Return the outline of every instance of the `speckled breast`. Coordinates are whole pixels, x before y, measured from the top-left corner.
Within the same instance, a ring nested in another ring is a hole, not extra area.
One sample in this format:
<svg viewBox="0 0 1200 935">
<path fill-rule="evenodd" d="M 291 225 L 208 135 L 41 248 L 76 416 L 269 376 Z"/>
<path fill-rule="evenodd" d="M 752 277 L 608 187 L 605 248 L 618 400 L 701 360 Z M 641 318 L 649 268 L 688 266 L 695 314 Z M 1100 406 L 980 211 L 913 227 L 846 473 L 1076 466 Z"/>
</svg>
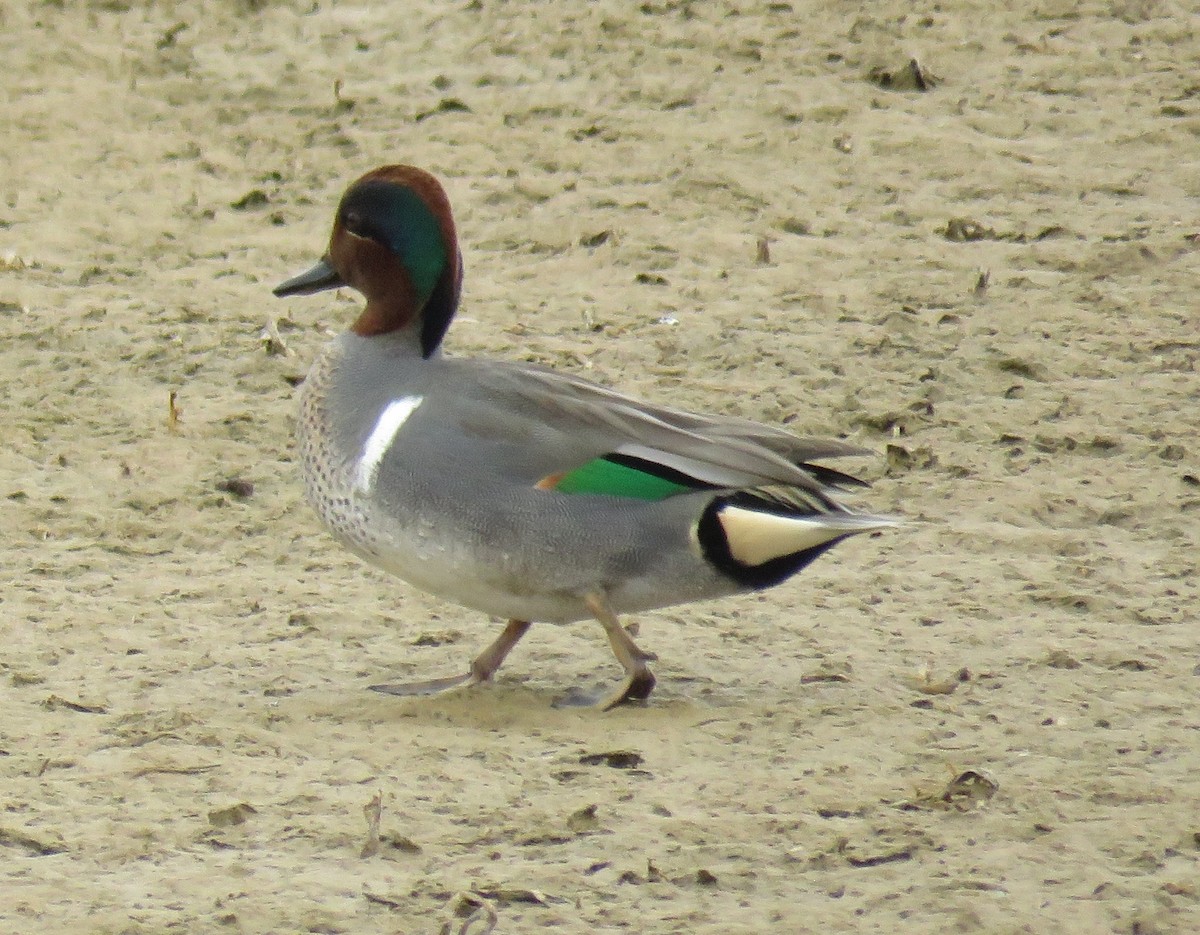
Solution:
<svg viewBox="0 0 1200 935">
<path fill-rule="evenodd" d="M 308 500 L 324 524 L 336 537 L 353 550 L 372 556 L 378 556 L 378 543 L 372 534 L 366 507 L 355 494 L 353 476 L 356 453 L 338 449 L 329 398 L 343 350 L 331 343 L 316 359 L 301 389 L 299 421 L 297 429 L 298 447 Z"/>
</svg>

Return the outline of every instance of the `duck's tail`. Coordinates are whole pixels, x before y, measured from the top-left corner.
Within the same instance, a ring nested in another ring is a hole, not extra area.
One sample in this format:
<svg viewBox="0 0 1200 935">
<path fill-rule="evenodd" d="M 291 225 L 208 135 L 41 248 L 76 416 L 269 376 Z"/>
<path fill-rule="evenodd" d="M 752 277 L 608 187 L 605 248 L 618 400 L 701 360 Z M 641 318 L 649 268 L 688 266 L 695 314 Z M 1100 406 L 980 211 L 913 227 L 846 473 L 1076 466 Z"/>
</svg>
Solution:
<svg viewBox="0 0 1200 935">
<path fill-rule="evenodd" d="M 706 506 L 696 527 L 696 533 L 703 555 L 711 565 L 743 586 L 757 589 L 775 585 L 798 572 L 838 542 L 850 536 L 902 525 L 900 518 L 852 512 L 819 492 L 787 486 L 769 486 L 718 494 Z"/>
</svg>

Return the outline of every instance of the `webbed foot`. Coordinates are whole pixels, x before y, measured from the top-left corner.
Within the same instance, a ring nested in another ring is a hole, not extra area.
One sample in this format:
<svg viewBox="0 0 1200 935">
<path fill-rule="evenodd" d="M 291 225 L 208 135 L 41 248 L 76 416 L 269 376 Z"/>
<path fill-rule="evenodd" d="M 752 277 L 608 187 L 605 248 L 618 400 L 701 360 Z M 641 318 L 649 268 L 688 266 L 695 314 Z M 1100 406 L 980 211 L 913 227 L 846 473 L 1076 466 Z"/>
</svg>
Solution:
<svg viewBox="0 0 1200 935">
<path fill-rule="evenodd" d="M 490 682 L 508 654 L 531 626 L 530 621 L 510 620 L 498 638 L 474 659 L 468 672 L 461 675 L 404 683 L 388 683 L 369 686 L 370 690 L 391 695 L 405 697 L 435 695 L 462 686 Z"/>
</svg>

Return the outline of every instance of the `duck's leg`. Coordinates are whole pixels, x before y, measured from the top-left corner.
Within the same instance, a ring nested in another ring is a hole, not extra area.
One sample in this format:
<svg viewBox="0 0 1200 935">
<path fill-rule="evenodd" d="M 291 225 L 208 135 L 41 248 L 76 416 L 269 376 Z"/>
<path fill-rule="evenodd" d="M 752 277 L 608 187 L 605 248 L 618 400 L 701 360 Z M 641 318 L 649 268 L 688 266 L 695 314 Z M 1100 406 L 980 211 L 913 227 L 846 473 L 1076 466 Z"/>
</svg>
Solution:
<svg viewBox="0 0 1200 935">
<path fill-rule="evenodd" d="M 427 695 L 439 693 L 456 687 L 490 681 L 507 656 L 531 626 L 531 622 L 513 619 L 509 621 L 498 638 L 494 641 L 473 660 L 467 673 L 463 675 L 406 683 L 370 685 L 371 690 L 387 694 L 402 696 Z"/>
<path fill-rule="evenodd" d="M 598 703 L 600 710 L 607 710 L 629 701 L 640 701 L 648 699 L 657 681 L 646 663 L 655 657 L 639 648 L 628 631 L 622 626 L 604 597 L 598 593 L 588 595 L 584 598 L 586 605 L 603 627 L 616 657 L 626 671 L 627 677 L 618 689 Z"/>
</svg>

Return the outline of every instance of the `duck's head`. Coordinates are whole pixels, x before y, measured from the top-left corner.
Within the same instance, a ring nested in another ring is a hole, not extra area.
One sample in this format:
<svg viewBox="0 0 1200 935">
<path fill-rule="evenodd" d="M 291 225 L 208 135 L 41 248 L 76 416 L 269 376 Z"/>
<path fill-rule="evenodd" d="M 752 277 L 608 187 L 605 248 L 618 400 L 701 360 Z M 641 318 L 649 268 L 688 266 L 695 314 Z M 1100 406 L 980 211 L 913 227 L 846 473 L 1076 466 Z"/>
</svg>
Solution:
<svg viewBox="0 0 1200 935">
<path fill-rule="evenodd" d="M 431 174 L 409 165 L 389 165 L 372 170 L 349 186 L 338 207 L 328 250 L 313 268 L 275 287 L 275 296 L 305 295 L 348 285 L 362 293 L 368 303 L 350 330 L 367 338 L 417 326 L 422 355 L 428 358 L 436 351 L 458 307 L 462 277 L 462 267 L 449 200 L 439 182 Z"/>
</svg>

